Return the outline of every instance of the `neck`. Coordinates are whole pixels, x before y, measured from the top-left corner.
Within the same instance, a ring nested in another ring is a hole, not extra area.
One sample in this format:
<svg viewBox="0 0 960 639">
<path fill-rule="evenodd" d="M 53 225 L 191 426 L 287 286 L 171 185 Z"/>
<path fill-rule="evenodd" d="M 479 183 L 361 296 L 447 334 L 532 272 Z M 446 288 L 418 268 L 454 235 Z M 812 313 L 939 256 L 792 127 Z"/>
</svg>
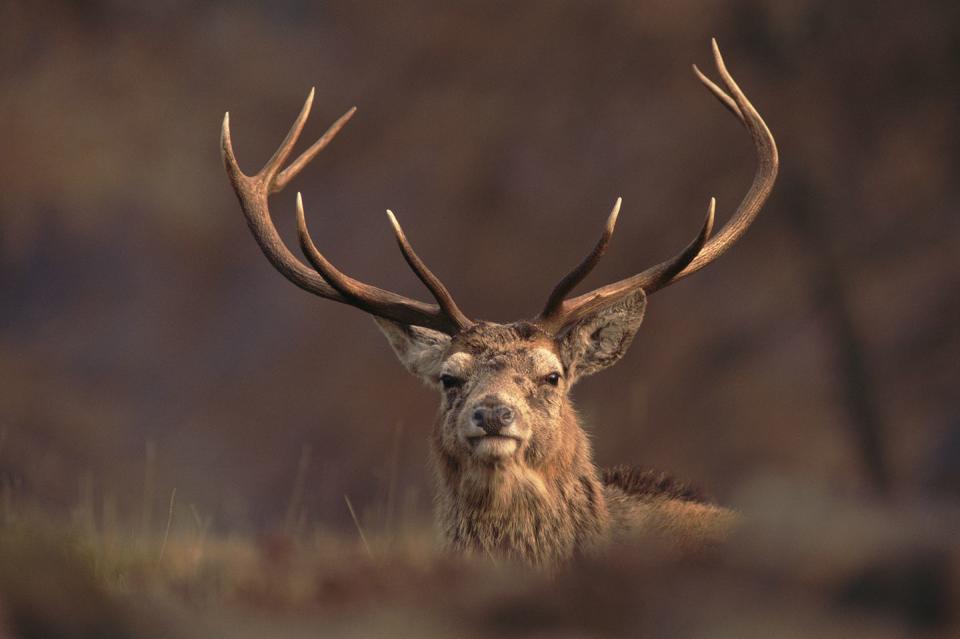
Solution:
<svg viewBox="0 0 960 639">
<path fill-rule="evenodd" d="M 533 466 L 521 457 L 496 464 L 482 464 L 473 460 L 454 459 L 434 445 L 434 455 L 438 488 L 437 505 L 439 522 L 447 545 L 453 550 L 464 553 L 518 559 L 534 565 L 549 566 L 566 560 L 598 543 L 609 526 L 609 515 L 597 471 L 592 462 L 589 442 L 573 416 L 574 423 L 564 431 L 572 434 L 572 445 L 560 447 L 560 453 Z"/>
</svg>

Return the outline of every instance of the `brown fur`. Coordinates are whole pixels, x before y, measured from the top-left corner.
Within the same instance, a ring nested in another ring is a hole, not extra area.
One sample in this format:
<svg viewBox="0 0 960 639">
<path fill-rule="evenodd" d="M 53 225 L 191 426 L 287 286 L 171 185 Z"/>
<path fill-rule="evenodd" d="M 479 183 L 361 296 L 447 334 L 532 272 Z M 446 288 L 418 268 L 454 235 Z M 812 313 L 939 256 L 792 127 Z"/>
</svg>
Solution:
<svg viewBox="0 0 960 639">
<path fill-rule="evenodd" d="M 556 455 L 530 465 L 511 460 L 490 466 L 469 461 L 459 463 L 445 451 L 435 434 L 433 450 L 438 487 L 437 504 L 441 530 L 450 548 L 458 551 L 520 559 L 535 565 L 554 565 L 572 557 L 576 552 L 594 548 L 601 542 L 608 526 L 609 516 L 601 484 L 590 458 L 590 448 L 584 433 L 577 427 L 564 429 L 565 439 Z"/>
<path fill-rule="evenodd" d="M 688 486 L 657 473 L 625 467 L 600 472 L 593 462 L 590 444 L 568 396 L 578 368 L 592 372 L 615 362 L 626 348 L 637 325 L 637 307 L 626 306 L 606 322 L 594 316 L 586 326 L 589 333 L 551 337 L 533 324 L 479 324 L 447 341 L 432 360 L 428 355 L 439 346 L 435 333 L 410 342 L 411 328 L 381 323 L 403 362 L 429 382 L 436 384 L 442 374 L 462 377 L 462 385 L 442 391 L 443 399 L 430 441 L 437 488 L 436 504 L 438 524 L 447 546 L 455 552 L 519 560 L 536 566 L 551 567 L 615 541 L 652 537 L 681 548 L 698 548 L 721 538 L 732 521 L 729 512 L 701 501 L 703 496 Z M 486 455 L 463 435 L 473 405 L 489 396 L 510 404 L 518 415 L 517 433 L 522 441 L 504 453 L 495 447 Z M 544 382 L 544 375 L 562 367 L 564 379 L 555 386 Z"/>
<path fill-rule="evenodd" d="M 641 498 L 663 498 L 695 502 L 708 502 L 707 497 L 697 488 L 682 482 L 665 473 L 633 466 L 620 465 L 610 468 L 603 468 L 601 475 L 604 486 L 609 486 L 618 488 L 629 495 Z"/>
</svg>

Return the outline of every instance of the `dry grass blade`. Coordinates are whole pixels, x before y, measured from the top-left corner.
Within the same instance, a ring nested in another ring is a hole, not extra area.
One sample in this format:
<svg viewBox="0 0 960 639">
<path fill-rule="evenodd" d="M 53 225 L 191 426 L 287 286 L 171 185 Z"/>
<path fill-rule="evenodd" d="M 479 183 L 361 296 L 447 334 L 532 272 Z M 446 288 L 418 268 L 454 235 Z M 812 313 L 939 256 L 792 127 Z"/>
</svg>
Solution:
<svg viewBox="0 0 960 639">
<path fill-rule="evenodd" d="M 297 532 L 297 523 L 301 519 L 304 490 L 312 455 L 312 447 L 308 444 L 304 444 L 302 448 L 294 484 L 289 502 L 285 519 L 285 530 L 288 535 Z"/>
<path fill-rule="evenodd" d="M 361 541 L 370 559 L 374 558 L 373 554 L 359 521 L 348 495 L 344 494 L 344 499 L 357 530 Z"/>
<path fill-rule="evenodd" d="M 163 559 L 173 519 L 176 493 L 176 488 L 173 488 L 170 498 L 168 511 L 168 515 L 160 549 L 158 559 L 158 563 L 162 561 Z"/>
</svg>

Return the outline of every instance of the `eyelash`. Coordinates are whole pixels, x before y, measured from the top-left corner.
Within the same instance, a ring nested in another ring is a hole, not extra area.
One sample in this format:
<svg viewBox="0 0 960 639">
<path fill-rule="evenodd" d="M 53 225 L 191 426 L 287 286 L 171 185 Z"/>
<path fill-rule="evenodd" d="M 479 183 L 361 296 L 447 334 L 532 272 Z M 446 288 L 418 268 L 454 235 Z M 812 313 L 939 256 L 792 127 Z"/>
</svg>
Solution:
<svg viewBox="0 0 960 639">
<path fill-rule="evenodd" d="M 464 379 L 447 374 L 440 375 L 440 382 L 444 390 L 448 390 L 461 387 L 464 383 Z M 561 373 L 552 373 L 545 376 L 542 380 L 543 382 L 552 386 L 558 386 L 559 382 L 562 377 Z"/>
<path fill-rule="evenodd" d="M 462 379 L 451 375 L 445 374 L 440 376 L 440 381 L 442 386 L 444 390 L 448 390 L 461 387 L 465 381 Z"/>
</svg>

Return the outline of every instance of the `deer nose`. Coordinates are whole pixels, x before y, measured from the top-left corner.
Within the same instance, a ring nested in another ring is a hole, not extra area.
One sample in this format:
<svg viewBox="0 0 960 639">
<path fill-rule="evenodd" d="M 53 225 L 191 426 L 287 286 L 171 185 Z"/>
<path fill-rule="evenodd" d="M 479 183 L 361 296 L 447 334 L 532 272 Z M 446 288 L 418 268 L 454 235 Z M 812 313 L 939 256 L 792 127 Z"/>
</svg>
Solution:
<svg viewBox="0 0 960 639">
<path fill-rule="evenodd" d="M 495 435 L 499 433 L 501 429 L 505 428 L 513 422 L 515 418 L 515 412 L 508 406 L 501 403 L 485 403 L 474 409 L 472 416 L 473 423 L 481 428 L 489 435 Z"/>
</svg>

